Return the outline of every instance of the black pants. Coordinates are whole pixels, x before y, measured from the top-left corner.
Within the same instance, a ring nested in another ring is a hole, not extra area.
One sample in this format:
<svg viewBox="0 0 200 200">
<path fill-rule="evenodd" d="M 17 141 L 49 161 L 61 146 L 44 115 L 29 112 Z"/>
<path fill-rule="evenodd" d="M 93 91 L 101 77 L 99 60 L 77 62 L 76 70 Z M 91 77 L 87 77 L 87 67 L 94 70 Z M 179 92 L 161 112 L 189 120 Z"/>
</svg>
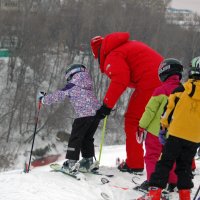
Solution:
<svg viewBox="0 0 200 200">
<path fill-rule="evenodd" d="M 173 136 L 169 136 L 165 145 L 163 148 L 161 159 L 157 162 L 156 166 L 155 171 L 151 176 L 150 181 L 150 186 L 155 186 L 161 188 L 165 188 L 167 184 L 170 170 L 172 169 L 174 162 L 176 162 L 176 168 L 175 173 L 177 174 L 178 178 L 177 186 L 179 190 L 182 189 L 191 189 L 193 186 L 192 177 L 193 179 L 192 172 L 192 161 L 196 153 L 199 144 L 182 139 Z"/>
<path fill-rule="evenodd" d="M 69 139 L 67 152 L 66 157 L 67 159 L 78 160 L 79 160 L 80 151 L 82 153 L 82 157 L 87 158 L 92 157 L 95 155 L 94 148 L 94 135 L 97 128 L 99 124 L 100 120 L 95 117 L 96 116 L 92 116 L 90 117 L 84 117 L 75 119 L 73 124 L 72 126 L 72 130 L 71 135 Z"/>
</svg>

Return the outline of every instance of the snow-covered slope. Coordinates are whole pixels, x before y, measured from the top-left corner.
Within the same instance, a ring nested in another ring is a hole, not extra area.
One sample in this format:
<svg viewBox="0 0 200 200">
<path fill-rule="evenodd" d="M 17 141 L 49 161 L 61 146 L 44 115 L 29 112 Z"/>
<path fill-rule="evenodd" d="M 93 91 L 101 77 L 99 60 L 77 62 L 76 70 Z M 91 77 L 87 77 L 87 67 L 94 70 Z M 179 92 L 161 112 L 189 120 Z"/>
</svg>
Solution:
<svg viewBox="0 0 200 200">
<path fill-rule="evenodd" d="M 0 173 L 0 200 L 69 200 L 104 200 L 100 193 L 105 193 L 113 200 L 129 200 L 133 199 L 142 195 L 142 194 L 131 189 L 136 185 L 131 181 L 134 176 L 128 173 L 124 173 L 120 172 L 116 169 L 116 158 L 118 157 L 122 159 L 125 158 L 125 146 L 109 146 L 103 147 L 103 150 L 101 160 L 101 166 L 100 171 L 111 174 L 115 174 L 113 178 L 107 178 L 111 181 L 109 183 L 102 185 L 101 180 L 102 176 L 87 174 L 85 174 L 86 180 L 78 181 L 68 176 L 58 172 L 52 172 L 49 166 L 33 168 L 30 172 L 26 174 L 22 172 L 22 169 Z M 200 175 L 196 175 L 194 179 L 195 186 L 192 192 L 193 197 L 200 182 Z M 139 183 L 143 182 L 145 179 L 145 173 L 143 176 L 135 177 L 135 181 Z M 174 193 L 171 199 L 173 200 L 178 199 L 178 194 Z M 200 170 L 200 161 L 197 161 L 198 170 Z M 63 160 L 58 162 L 62 164 Z M 123 187 L 123 189 L 117 187 Z M 98 159 L 98 152 L 97 157 Z"/>
</svg>

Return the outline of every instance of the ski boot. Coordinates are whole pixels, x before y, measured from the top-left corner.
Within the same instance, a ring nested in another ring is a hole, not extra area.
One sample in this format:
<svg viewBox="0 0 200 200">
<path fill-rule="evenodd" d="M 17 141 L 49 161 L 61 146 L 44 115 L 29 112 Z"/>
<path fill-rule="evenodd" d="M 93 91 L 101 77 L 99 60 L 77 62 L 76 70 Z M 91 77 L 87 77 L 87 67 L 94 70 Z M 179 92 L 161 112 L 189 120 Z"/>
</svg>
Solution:
<svg viewBox="0 0 200 200">
<path fill-rule="evenodd" d="M 91 158 L 83 158 L 83 159 L 79 161 L 79 166 L 80 164 L 79 169 L 79 171 L 83 173 L 85 173 L 95 171 L 99 169 L 99 162 L 97 161 L 93 162 L 93 157 L 89 157 Z"/>
<path fill-rule="evenodd" d="M 164 200 L 170 200 L 171 198 L 171 194 L 168 190 L 164 189 L 163 188 L 161 195 L 161 199 Z"/>
<path fill-rule="evenodd" d="M 191 199 L 190 196 L 190 190 L 188 189 L 181 189 L 183 190 L 179 190 L 179 199 L 182 200 L 190 200 Z"/>
<path fill-rule="evenodd" d="M 162 189 L 157 187 L 151 187 L 150 186 L 149 191 L 147 195 L 148 196 L 152 199 L 150 200 L 160 200 L 161 196 Z"/>
<path fill-rule="evenodd" d="M 70 174 L 74 174 L 78 173 L 79 167 L 79 163 L 77 163 L 77 160 L 69 160 L 71 159 L 68 160 L 64 162 L 62 167 L 65 172 Z"/>
<path fill-rule="evenodd" d="M 136 169 L 134 168 L 129 168 L 127 164 L 125 163 L 127 162 L 122 162 L 118 167 L 118 169 L 122 172 L 128 172 L 132 174 L 139 175 L 143 175 L 143 169 L 141 168 Z"/>
<path fill-rule="evenodd" d="M 142 183 L 142 184 L 135 187 L 132 189 L 136 190 L 146 193 L 148 193 L 149 183 L 147 180 Z"/>
<path fill-rule="evenodd" d="M 163 199 L 161 197 L 161 193 L 162 189 L 157 187 L 149 187 L 149 192 L 141 197 L 137 198 L 137 200 L 158 200 Z"/>
<path fill-rule="evenodd" d="M 177 185 L 173 183 L 169 183 L 166 188 L 167 191 L 170 192 L 177 192 L 178 191 L 177 186 Z"/>
</svg>

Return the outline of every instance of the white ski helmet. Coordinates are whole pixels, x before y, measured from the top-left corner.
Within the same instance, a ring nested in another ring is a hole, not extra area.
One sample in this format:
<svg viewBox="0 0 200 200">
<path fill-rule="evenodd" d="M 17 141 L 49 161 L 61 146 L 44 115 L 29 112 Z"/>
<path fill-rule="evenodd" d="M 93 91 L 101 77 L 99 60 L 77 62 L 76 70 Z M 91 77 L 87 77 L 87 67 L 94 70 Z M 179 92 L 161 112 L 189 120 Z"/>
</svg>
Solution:
<svg viewBox="0 0 200 200">
<path fill-rule="evenodd" d="M 65 73 L 65 78 L 67 81 L 68 82 L 71 80 L 74 75 L 75 74 L 80 72 L 84 72 L 86 69 L 86 67 L 82 64 L 73 64 L 69 65 Z"/>
<path fill-rule="evenodd" d="M 197 78 L 197 76 L 199 80 L 200 78 L 200 56 L 198 57 L 193 58 L 191 62 L 189 74 L 189 78 Z"/>
</svg>

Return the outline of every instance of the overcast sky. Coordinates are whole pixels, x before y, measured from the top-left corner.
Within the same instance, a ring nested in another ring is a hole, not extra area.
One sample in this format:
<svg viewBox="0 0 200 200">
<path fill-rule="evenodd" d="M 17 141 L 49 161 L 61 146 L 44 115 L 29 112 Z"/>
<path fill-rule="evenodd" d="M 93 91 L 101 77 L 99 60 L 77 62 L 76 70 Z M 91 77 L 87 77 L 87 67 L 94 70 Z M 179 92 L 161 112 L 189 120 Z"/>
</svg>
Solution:
<svg viewBox="0 0 200 200">
<path fill-rule="evenodd" d="M 184 9 L 188 9 L 198 13 L 200 16 L 200 0 L 172 0 L 171 7 L 175 8 Z"/>
</svg>

